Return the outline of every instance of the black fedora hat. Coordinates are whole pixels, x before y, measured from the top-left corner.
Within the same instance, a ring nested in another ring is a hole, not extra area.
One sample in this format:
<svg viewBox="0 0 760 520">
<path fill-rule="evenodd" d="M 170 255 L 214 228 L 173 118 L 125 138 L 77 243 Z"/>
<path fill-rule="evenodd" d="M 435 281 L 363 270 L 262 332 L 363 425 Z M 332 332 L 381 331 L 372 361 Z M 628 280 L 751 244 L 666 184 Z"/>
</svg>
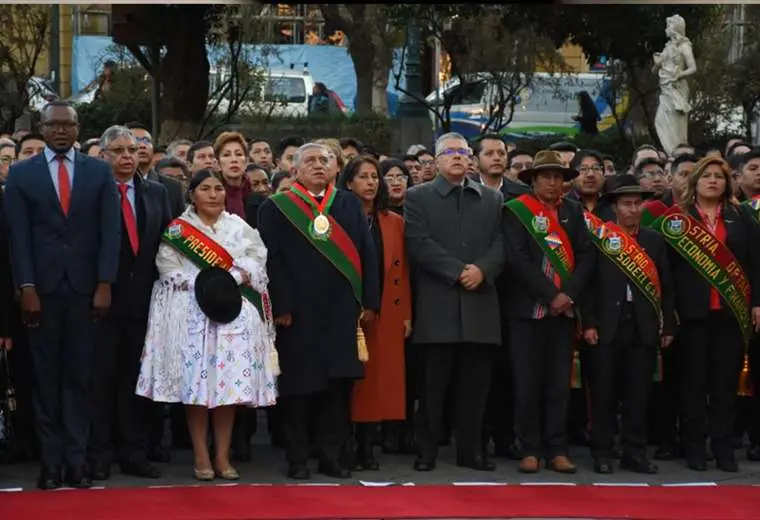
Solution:
<svg viewBox="0 0 760 520">
<path fill-rule="evenodd" d="M 218 267 L 209 267 L 200 271 L 195 280 L 195 296 L 198 304 L 203 313 L 212 321 L 222 324 L 230 323 L 238 317 L 242 309 L 242 298 L 237 282 L 230 272 Z"/>
<path fill-rule="evenodd" d="M 562 159 L 559 152 L 551 150 L 542 150 L 536 154 L 531 168 L 520 171 L 518 175 L 519 180 L 528 185 L 532 185 L 532 180 L 535 175 L 542 171 L 556 171 L 562 174 L 564 182 L 568 182 L 579 175 L 578 171 L 572 168 L 568 168 L 562 164 Z"/>
<path fill-rule="evenodd" d="M 608 190 L 600 197 L 599 202 L 613 202 L 618 196 L 625 195 L 640 195 L 644 200 L 655 195 L 654 191 L 646 190 L 641 187 L 635 176 L 626 174 L 614 177 Z"/>
</svg>

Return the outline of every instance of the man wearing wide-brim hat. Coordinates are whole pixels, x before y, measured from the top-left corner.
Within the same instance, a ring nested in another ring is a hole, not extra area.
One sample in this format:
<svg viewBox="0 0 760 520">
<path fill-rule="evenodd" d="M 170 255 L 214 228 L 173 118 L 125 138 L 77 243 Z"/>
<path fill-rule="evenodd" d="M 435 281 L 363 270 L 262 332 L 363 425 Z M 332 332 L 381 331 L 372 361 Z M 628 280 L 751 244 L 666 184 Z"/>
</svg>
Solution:
<svg viewBox="0 0 760 520">
<path fill-rule="evenodd" d="M 675 294 L 665 241 L 657 231 L 640 227 L 644 199 L 653 196 L 653 192 L 643 189 L 632 175 L 625 175 L 617 178 L 610 190 L 602 196 L 602 201 L 608 203 L 616 217 L 610 222 L 592 221 L 590 228 L 597 258 L 595 271 L 588 289 L 582 298 L 581 319 L 585 342 L 589 345 L 588 360 L 591 402 L 591 444 L 595 471 L 603 475 L 614 472 L 612 458 L 614 429 L 617 413 L 618 396 L 623 395 L 622 442 L 623 456 L 620 467 L 639 473 L 656 473 L 659 469 L 646 457 L 647 407 L 653 375 L 658 376 L 659 349 L 666 348 L 671 344 L 675 330 Z"/>
<path fill-rule="evenodd" d="M 562 186 L 577 176 L 579 172 L 565 166 L 559 153 L 550 149 L 536 154 L 532 168 L 520 172 L 519 179 L 532 187 L 533 191 L 509 201 L 505 206 L 503 225 L 506 247 L 506 265 L 512 282 L 507 289 L 506 312 L 510 320 L 510 339 L 515 375 L 515 422 L 517 434 L 523 445 L 523 457 L 519 465 L 520 472 L 533 473 L 539 471 L 539 459 L 546 458 L 548 468 L 563 473 L 574 473 L 578 468 L 568 459 L 566 423 L 575 330 L 576 302 L 585 290 L 594 269 L 595 256 L 580 203 L 562 198 Z"/>
</svg>

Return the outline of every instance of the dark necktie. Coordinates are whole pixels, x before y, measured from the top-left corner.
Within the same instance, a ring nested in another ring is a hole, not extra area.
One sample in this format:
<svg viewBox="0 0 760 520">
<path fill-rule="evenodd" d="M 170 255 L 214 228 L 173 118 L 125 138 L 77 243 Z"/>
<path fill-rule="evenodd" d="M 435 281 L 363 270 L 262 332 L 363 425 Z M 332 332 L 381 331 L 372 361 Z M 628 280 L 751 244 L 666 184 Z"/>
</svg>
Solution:
<svg viewBox="0 0 760 520">
<path fill-rule="evenodd" d="M 324 197 L 322 196 L 315 196 L 314 198 L 317 203 L 319 204 L 323 201 Z"/>
</svg>

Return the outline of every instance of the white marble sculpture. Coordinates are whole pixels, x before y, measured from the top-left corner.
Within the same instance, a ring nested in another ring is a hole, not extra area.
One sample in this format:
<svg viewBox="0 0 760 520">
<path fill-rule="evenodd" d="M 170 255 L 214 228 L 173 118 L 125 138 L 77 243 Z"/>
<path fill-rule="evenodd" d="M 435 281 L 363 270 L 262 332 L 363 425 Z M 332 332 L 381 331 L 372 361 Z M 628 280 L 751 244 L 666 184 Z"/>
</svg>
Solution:
<svg viewBox="0 0 760 520">
<path fill-rule="evenodd" d="M 660 89 L 659 102 L 655 118 L 655 125 L 658 136 L 665 151 L 669 154 L 680 144 L 688 144 L 688 118 L 691 107 L 689 101 L 689 88 L 686 78 L 695 73 L 697 69 L 692 50 L 691 42 L 685 35 L 686 24 L 684 18 L 679 15 L 673 15 L 666 19 L 666 34 L 668 41 L 661 53 L 655 53 L 653 57 L 654 63 L 653 72 L 658 74 Z"/>
</svg>

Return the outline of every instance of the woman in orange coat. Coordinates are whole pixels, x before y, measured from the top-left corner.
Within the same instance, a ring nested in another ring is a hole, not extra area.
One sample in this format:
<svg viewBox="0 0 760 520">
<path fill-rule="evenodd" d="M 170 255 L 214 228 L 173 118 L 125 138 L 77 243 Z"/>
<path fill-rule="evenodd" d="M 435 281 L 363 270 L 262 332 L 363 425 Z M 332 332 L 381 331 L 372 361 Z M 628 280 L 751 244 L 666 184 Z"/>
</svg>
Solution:
<svg viewBox="0 0 760 520">
<path fill-rule="evenodd" d="M 406 415 L 405 392 L 405 338 L 411 334 L 411 301 L 408 267 L 405 250 L 403 218 L 388 210 L 388 188 L 380 175 L 377 160 L 368 156 L 359 156 L 351 161 L 345 168 L 338 182 L 338 187 L 354 192 L 362 203 L 377 250 L 380 269 L 381 307 L 378 316 L 365 330 L 369 359 L 365 365 L 365 377 L 354 385 L 352 400 L 352 419 L 356 424 L 356 457 L 353 465 L 355 469 L 376 470 L 380 467 L 373 454 L 375 435 L 380 422 L 404 420 Z"/>
</svg>

